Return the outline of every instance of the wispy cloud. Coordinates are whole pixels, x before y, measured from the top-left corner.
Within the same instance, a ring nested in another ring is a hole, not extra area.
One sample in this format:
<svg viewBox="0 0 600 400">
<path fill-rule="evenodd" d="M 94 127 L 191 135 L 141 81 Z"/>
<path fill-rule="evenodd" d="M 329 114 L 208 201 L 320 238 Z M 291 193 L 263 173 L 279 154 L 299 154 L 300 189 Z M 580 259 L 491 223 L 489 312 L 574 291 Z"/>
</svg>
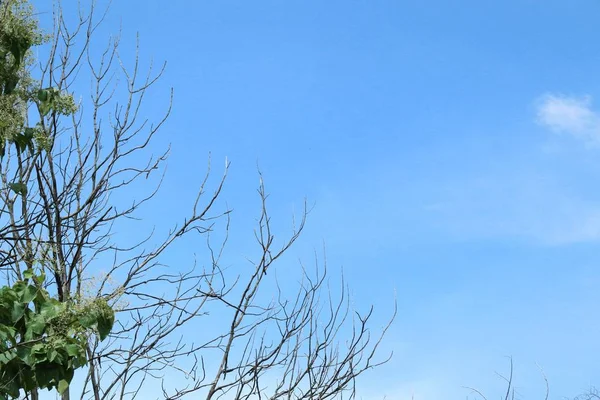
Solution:
<svg viewBox="0 0 600 400">
<path fill-rule="evenodd" d="M 582 140 L 588 145 L 600 145 L 600 114 L 592 109 L 592 98 L 588 96 L 577 97 L 548 94 L 539 99 L 537 110 L 537 119 L 539 123 L 556 132 L 569 134 Z"/>
</svg>

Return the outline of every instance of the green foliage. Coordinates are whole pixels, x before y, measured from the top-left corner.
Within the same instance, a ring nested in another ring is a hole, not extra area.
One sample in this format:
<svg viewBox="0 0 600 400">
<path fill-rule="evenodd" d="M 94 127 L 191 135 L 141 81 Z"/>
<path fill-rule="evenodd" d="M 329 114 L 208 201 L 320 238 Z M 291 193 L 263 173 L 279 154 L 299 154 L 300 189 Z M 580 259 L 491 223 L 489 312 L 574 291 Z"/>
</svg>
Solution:
<svg viewBox="0 0 600 400">
<path fill-rule="evenodd" d="M 65 94 L 54 88 L 47 88 L 45 89 L 39 89 L 36 94 L 38 107 L 40 114 L 44 116 L 53 111 L 61 115 L 69 115 L 73 113 L 77 110 L 77 107 L 72 96 Z"/>
<path fill-rule="evenodd" d="M 25 0 L 6 0 L 0 3 L 0 134 L 2 141 L 9 139 L 22 130 L 25 124 L 27 108 L 27 104 L 30 96 L 24 85 L 30 81 L 28 71 L 26 67 L 26 57 L 31 47 L 42 43 L 44 39 L 38 27 L 36 20 L 32 17 L 33 11 L 30 5 Z"/>
<path fill-rule="evenodd" d="M 63 303 L 53 297 L 43 288 L 44 274 L 36 275 L 31 269 L 23 272 L 23 279 L 13 285 L 0 288 L 0 400 L 19 397 L 21 391 L 29 392 L 35 389 L 56 389 L 61 393 L 67 390 L 76 369 L 86 364 L 86 345 L 91 334 L 97 334 L 102 341 L 107 337 L 114 323 L 114 312 L 103 299 L 79 303 L 73 299 Z M 36 155 L 43 151 L 51 151 L 53 140 L 45 127 L 54 118 L 73 114 L 78 109 L 71 95 L 52 87 L 44 88 L 30 76 L 29 69 L 34 59 L 30 48 L 42 44 L 46 39 L 39 28 L 31 6 L 27 0 L 0 0 L 0 158 L 10 150 L 20 154 Z M 8 184 L 8 189 L 20 196 L 28 196 L 27 182 L 13 182 Z M 29 124 L 29 117 L 35 114 L 32 110 L 37 112 L 39 121 Z"/>
<path fill-rule="evenodd" d="M 76 369 L 86 364 L 86 345 L 90 334 L 97 334 L 101 340 L 106 338 L 114 323 L 114 312 L 102 298 L 81 306 L 72 302 L 66 303 L 53 299 L 43 287 L 44 274 L 37 275 L 31 270 L 26 270 L 23 275 L 24 279 L 15 283 L 12 287 L 4 287 L 0 289 L 0 399 L 18 398 L 21 390 L 30 391 L 35 388 L 56 389 L 61 393 L 67 389 Z"/>
<path fill-rule="evenodd" d="M 17 85 L 23 76 L 23 68 L 27 53 L 32 46 L 42 44 L 45 38 L 41 33 L 37 22 L 33 17 L 33 10 L 26 0 L 6 0 L 0 3 L 0 94 L 6 95 L 10 95 L 17 89 Z"/>
<path fill-rule="evenodd" d="M 14 144 L 18 153 L 29 149 L 32 153 L 36 147 L 40 150 L 47 150 L 51 142 L 44 131 L 42 123 L 38 123 L 35 127 L 27 127 L 27 120 L 28 110 L 31 105 L 36 106 L 41 120 L 48 115 L 70 115 L 76 111 L 77 107 L 72 96 L 55 88 L 40 88 L 39 84 L 30 77 L 28 67 L 32 62 L 31 47 L 44 43 L 46 38 L 40 31 L 31 6 L 26 0 L 6 0 L 0 2 L 0 157 L 4 156 L 7 145 Z"/>
</svg>

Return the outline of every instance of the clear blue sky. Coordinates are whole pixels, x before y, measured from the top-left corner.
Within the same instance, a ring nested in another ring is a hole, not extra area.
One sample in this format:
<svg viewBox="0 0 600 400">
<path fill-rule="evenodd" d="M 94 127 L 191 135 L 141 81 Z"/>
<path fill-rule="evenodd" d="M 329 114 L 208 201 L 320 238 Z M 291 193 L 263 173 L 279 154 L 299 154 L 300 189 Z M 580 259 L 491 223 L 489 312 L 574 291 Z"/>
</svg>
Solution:
<svg viewBox="0 0 600 400">
<path fill-rule="evenodd" d="M 322 1 L 176 1 L 115 1 L 103 33 L 117 30 L 121 20 L 125 56 L 139 30 L 143 57 L 168 61 L 168 70 L 148 105 L 159 110 L 170 85 L 175 89 L 174 111 L 157 146 L 173 143 L 164 199 L 192 196 L 191 183 L 202 170 L 209 151 L 218 169 L 225 157 L 233 162 L 226 197 L 241 228 L 255 216 L 256 161 L 264 172 L 274 211 L 282 225 L 305 196 L 316 204 L 307 231 L 293 255 L 310 262 L 313 250 L 326 241 L 330 269 L 343 268 L 359 308 L 372 302 L 378 307 L 376 326 L 390 313 L 395 289 L 400 311 L 385 346 L 396 353 L 393 361 L 359 382 L 363 398 L 414 399 L 463 399 L 470 393 L 460 386 L 476 386 L 494 399 L 502 394 L 503 382 L 494 373 L 507 371 L 507 356 L 513 355 L 519 398 L 543 398 L 544 384 L 536 363 L 543 368 L 550 382 L 552 400 L 575 395 L 598 381 L 600 345 L 600 74 L 600 2 L 590 0 Z M 246 247 L 241 233 L 231 256 L 241 256 Z"/>
</svg>

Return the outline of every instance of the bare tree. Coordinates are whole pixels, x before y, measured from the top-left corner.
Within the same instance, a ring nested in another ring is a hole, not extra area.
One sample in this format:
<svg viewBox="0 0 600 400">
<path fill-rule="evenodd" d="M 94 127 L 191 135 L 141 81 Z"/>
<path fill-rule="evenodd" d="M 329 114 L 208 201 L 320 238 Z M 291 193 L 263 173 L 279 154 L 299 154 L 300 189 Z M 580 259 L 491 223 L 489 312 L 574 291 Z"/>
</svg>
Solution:
<svg viewBox="0 0 600 400">
<path fill-rule="evenodd" d="M 575 396 L 575 400 L 596 400 L 600 399 L 600 392 L 596 387 L 592 387 L 584 393 L 576 397 Z"/>
<path fill-rule="evenodd" d="M 501 398 L 504 400 L 512 400 L 516 399 L 517 392 L 514 383 L 514 365 L 512 357 L 509 357 L 510 364 L 508 376 L 503 375 L 499 373 L 495 373 L 506 383 L 506 388 L 504 393 Z M 545 391 L 544 400 L 548 400 L 550 392 L 550 388 L 548 379 L 542 368 L 538 365 L 541 375 L 544 381 L 545 387 Z M 482 399 L 487 400 L 487 398 L 481 390 L 471 387 L 464 387 L 467 389 L 473 394 L 477 397 Z"/>
<path fill-rule="evenodd" d="M 80 8 L 74 22 L 57 4 L 53 12 L 54 26 L 46 60 L 32 73 L 39 78 L 40 86 L 77 96 L 82 81 L 91 80 L 91 96 L 80 101 L 77 112 L 66 116 L 55 110 L 49 113 L 32 106 L 28 114 L 43 134 L 38 139 L 45 151 L 8 152 L 0 164 L 0 227 L 0 265 L 7 283 L 21 278 L 23 270 L 40 264 L 48 276 L 48 289 L 64 302 L 84 302 L 90 298 L 105 297 L 118 312 L 117 322 L 109 340 L 102 343 L 89 339 L 88 362 L 81 393 L 65 392 L 62 399 L 134 399 L 149 382 L 159 382 L 165 398 L 176 399 L 191 394 L 209 399 L 223 398 L 244 399 L 254 398 L 321 399 L 353 397 L 356 377 L 385 361 L 374 357 L 389 324 L 373 337 L 369 328 L 372 307 L 363 315 L 352 310 L 343 280 L 336 296 L 329 289 L 325 263 L 316 262 L 311 271 L 301 265 L 295 294 L 279 283 L 272 268 L 302 233 L 309 210 L 305 207 L 286 240 L 275 241 L 267 205 L 267 194 L 261 178 L 258 190 L 259 214 L 255 231 L 256 256 L 240 268 L 223 267 L 221 262 L 227 242 L 231 212 L 220 199 L 229 166 L 228 162 L 215 181 L 210 164 L 185 217 L 166 232 L 153 232 L 127 244 L 118 230 L 136 231 L 131 228 L 144 205 L 156 199 L 169 149 L 153 156 L 153 140 L 170 114 L 170 101 L 163 116 L 153 122 L 142 117 L 145 98 L 162 74 L 164 65 L 143 73 L 137 52 L 131 64 L 119 54 L 119 37 L 110 38 L 98 57 L 95 35 L 107 12 L 91 4 L 89 9 Z M 185 268 L 168 264 L 168 249 L 181 241 L 193 238 L 204 247 L 205 261 Z M 192 338 L 183 335 L 192 327 L 214 327 Z M 27 188 L 16 193 L 10 182 L 22 182 Z"/>
</svg>

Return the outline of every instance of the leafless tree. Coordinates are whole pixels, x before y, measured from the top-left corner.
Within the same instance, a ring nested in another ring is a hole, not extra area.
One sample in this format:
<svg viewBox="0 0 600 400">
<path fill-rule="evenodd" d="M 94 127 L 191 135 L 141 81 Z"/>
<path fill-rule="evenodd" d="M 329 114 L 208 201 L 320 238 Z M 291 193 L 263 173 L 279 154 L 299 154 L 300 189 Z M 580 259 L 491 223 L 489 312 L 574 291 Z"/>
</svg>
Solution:
<svg viewBox="0 0 600 400">
<path fill-rule="evenodd" d="M 583 394 L 576 397 L 575 396 L 575 400 L 596 400 L 600 399 L 600 392 L 596 387 L 592 387 Z"/>
<path fill-rule="evenodd" d="M 508 376 L 503 375 L 499 373 L 495 373 L 506 383 L 506 388 L 504 393 L 502 397 L 503 400 L 513 400 L 517 398 L 516 395 L 517 394 L 514 383 L 514 365 L 512 357 L 509 357 L 510 364 Z M 550 388 L 548 379 L 542 368 L 538 364 L 538 367 L 543 378 L 545 386 L 545 393 L 544 400 L 548 400 L 550 392 Z M 485 400 L 487 400 L 486 396 L 481 390 L 471 387 L 464 387 L 467 389 L 478 398 Z"/>
<path fill-rule="evenodd" d="M 119 37 L 110 38 L 100 53 L 94 37 L 106 14 L 93 4 L 80 8 L 74 21 L 58 4 L 53 11 L 54 27 L 50 45 L 41 53 L 44 60 L 33 73 L 44 86 L 80 97 L 82 84 L 91 81 L 91 93 L 81 101 L 77 112 L 68 117 L 54 111 L 46 115 L 30 110 L 30 117 L 46 134 L 47 151 L 8 152 L 0 164 L 0 227 L 0 266 L 7 283 L 22 278 L 22 270 L 40 265 L 46 271 L 48 289 L 62 301 L 80 302 L 102 295 L 118 311 L 116 325 L 108 341 L 99 343 L 91 338 L 87 350 L 89 359 L 81 392 L 67 391 L 62 399 L 134 399 L 146 384 L 159 382 L 165 398 L 194 397 L 244 399 L 254 398 L 319 399 L 353 397 L 356 377 L 387 360 L 374 357 L 389 324 L 372 337 L 369 327 L 373 308 L 361 315 L 351 308 L 345 282 L 330 292 L 325 263 L 317 260 L 313 268 L 298 267 L 299 276 L 295 294 L 278 282 L 273 266 L 301 235 L 309 209 L 305 207 L 286 240 L 275 240 L 262 178 L 258 189 L 259 215 L 255 232 L 256 256 L 240 267 L 223 267 L 221 260 L 226 247 L 231 213 L 220 199 L 229 166 L 226 162 L 218 180 L 212 176 L 210 163 L 185 217 L 166 232 L 152 232 L 133 241 L 123 241 L 123 230 L 133 234 L 135 221 L 145 204 L 156 199 L 169 149 L 153 156 L 154 139 L 170 113 L 170 101 L 163 116 L 153 122 L 142 117 L 145 99 L 162 74 L 164 66 L 143 73 L 137 52 L 130 63 L 119 52 Z M 168 263 L 168 249 L 184 239 L 188 244 L 194 236 L 196 245 L 203 245 L 203 260 L 186 268 Z M 10 189 L 10 182 L 26 183 L 26 192 L 17 193 Z M 193 325 L 196 336 L 189 337 Z"/>
</svg>

